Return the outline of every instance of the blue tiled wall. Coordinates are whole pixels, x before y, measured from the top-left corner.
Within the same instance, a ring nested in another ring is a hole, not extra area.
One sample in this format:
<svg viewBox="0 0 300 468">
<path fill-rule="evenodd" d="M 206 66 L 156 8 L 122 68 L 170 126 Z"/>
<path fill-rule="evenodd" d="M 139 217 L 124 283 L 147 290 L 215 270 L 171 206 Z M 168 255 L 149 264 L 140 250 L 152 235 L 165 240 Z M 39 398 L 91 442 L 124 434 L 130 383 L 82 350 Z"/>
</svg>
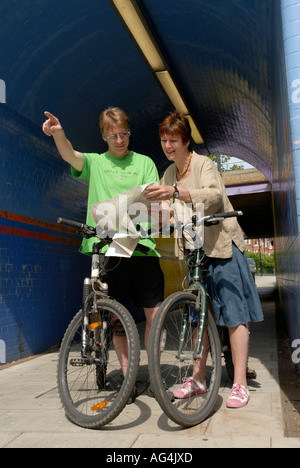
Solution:
<svg viewBox="0 0 300 468">
<path fill-rule="evenodd" d="M 62 161 L 53 144 L 52 139 L 45 137 L 40 129 L 11 110 L 2 103 L 0 107 L 0 243 L 0 342 L 1 346 L 0 363 L 9 362 L 43 351 L 59 343 L 70 320 L 81 306 L 81 287 L 83 276 L 89 272 L 89 259 L 77 252 L 80 239 L 76 234 L 63 232 L 56 223 L 56 219 L 61 216 L 79 221 L 85 221 L 87 188 L 85 184 L 73 179 L 68 165 Z"/>
<path fill-rule="evenodd" d="M 300 17 L 300 8 L 297 15 L 291 0 L 274 1 L 274 7 L 273 82 L 273 178 L 274 212 L 276 233 L 275 240 L 277 268 L 277 279 L 280 291 L 281 302 L 285 315 L 291 342 L 295 339 L 300 337 L 300 263 L 299 240 L 299 226 L 298 222 L 300 213 L 299 197 L 297 187 L 300 181 L 299 158 L 298 152 L 300 136 L 299 124 L 295 124 L 295 117 L 299 114 L 299 105 L 293 108 L 292 95 L 297 90 L 294 86 L 296 77 L 300 79 L 299 44 L 299 26 L 295 27 L 297 21 Z"/>
</svg>

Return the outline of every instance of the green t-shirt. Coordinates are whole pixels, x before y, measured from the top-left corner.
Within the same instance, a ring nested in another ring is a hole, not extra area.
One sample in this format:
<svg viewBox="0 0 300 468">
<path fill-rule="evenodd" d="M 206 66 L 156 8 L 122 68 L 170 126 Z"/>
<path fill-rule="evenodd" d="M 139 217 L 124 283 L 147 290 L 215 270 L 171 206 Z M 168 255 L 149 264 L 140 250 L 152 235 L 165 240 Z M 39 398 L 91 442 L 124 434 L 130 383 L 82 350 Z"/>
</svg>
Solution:
<svg viewBox="0 0 300 468">
<path fill-rule="evenodd" d="M 84 159 L 84 166 L 82 172 L 79 172 L 72 167 L 72 175 L 88 182 L 89 184 L 88 205 L 86 221 L 88 225 L 95 226 L 95 222 L 91 214 L 90 209 L 91 205 L 110 199 L 128 190 L 133 187 L 154 182 L 159 182 L 159 176 L 154 162 L 147 156 L 132 152 L 128 156 L 120 157 L 111 156 L 107 152 L 103 154 L 91 153 L 83 153 Z M 97 237 L 90 239 L 83 239 L 80 252 L 91 256 L 93 244 L 97 241 Z M 150 238 L 148 239 L 141 239 L 140 243 L 150 249 L 148 256 L 160 256 L 156 249 L 156 245 L 154 240 Z M 145 255 L 136 250 L 133 255 L 140 256 Z"/>
</svg>

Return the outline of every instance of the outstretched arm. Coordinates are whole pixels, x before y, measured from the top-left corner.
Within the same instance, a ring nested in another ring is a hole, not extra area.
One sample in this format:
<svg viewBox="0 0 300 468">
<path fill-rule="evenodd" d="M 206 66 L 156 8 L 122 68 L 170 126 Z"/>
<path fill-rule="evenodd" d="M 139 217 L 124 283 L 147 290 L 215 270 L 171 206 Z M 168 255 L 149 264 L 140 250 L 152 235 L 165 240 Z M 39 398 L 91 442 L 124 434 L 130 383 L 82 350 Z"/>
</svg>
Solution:
<svg viewBox="0 0 300 468">
<path fill-rule="evenodd" d="M 63 160 L 67 162 L 78 171 L 82 173 L 84 162 L 84 158 L 82 154 L 74 149 L 72 145 L 66 137 L 61 125 L 59 121 L 55 116 L 48 112 L 44 112 L 47 119 L 43 124 L 42 128 L 44 133 L 48 136 L 52 136 L 55 142 L 57 148 Z"/>
</svg>

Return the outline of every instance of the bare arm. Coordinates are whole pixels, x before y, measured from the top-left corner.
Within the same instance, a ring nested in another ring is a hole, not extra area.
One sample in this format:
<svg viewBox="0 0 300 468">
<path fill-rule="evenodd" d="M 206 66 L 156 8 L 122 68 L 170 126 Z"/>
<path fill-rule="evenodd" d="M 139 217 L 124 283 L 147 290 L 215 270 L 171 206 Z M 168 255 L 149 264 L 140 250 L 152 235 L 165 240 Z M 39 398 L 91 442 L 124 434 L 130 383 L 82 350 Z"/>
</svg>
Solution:
<svg viewBox="0 0 300 468">
<path fill-rule="evenodd" d="M 74 149 L 72 145 L 66 137 L 61 125 L 58 119 L 49 112 L 44 112 L 47 119 L 43 124 L 42 128 L 44 133 L 48 136 L 52 136 L 55 142 L 57 148 L 63 160 L 67 162 L 78 171 L 82 173 L 84 162 L 84 158 L 82 154 Z"/>
</svg>

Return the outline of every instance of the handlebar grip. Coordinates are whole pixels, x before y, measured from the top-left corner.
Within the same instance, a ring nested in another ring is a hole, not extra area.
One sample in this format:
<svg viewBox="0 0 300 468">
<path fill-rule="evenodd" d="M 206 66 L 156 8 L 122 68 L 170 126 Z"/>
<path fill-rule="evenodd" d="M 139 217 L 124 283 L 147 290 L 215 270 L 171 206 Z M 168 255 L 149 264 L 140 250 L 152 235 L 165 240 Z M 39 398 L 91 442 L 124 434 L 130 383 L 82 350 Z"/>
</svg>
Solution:
<svg viewBox="0 0 300 468">
<path fill-rule="evenodd" d="M 83 229 L 84 225 L 85 224 L 80 223 L 70 220 L 59 217 L 57 220 L 57 223 L 60 224 L 61 224 L 78 229 Z"/>
<path fill-rule="evenodd" d="M 227 218 L 242 216 L 244 212 L 240 211 L 230 211 L 232 212 L 218 213 L 208 216 L 204 218 L 204 224 L 207 228 L 208 227 L 215 225 L 220 223 L 219 222 Z"/>
<path fill-rule="evenodd" d="M 230 211 L 232 212 L 218 213 L 217 213 L 211 216 L 212 220 L 214 218 L 226 218 L 242 216 L 243 214 L 243 212 L 241 211 Z"/>
</svg>

